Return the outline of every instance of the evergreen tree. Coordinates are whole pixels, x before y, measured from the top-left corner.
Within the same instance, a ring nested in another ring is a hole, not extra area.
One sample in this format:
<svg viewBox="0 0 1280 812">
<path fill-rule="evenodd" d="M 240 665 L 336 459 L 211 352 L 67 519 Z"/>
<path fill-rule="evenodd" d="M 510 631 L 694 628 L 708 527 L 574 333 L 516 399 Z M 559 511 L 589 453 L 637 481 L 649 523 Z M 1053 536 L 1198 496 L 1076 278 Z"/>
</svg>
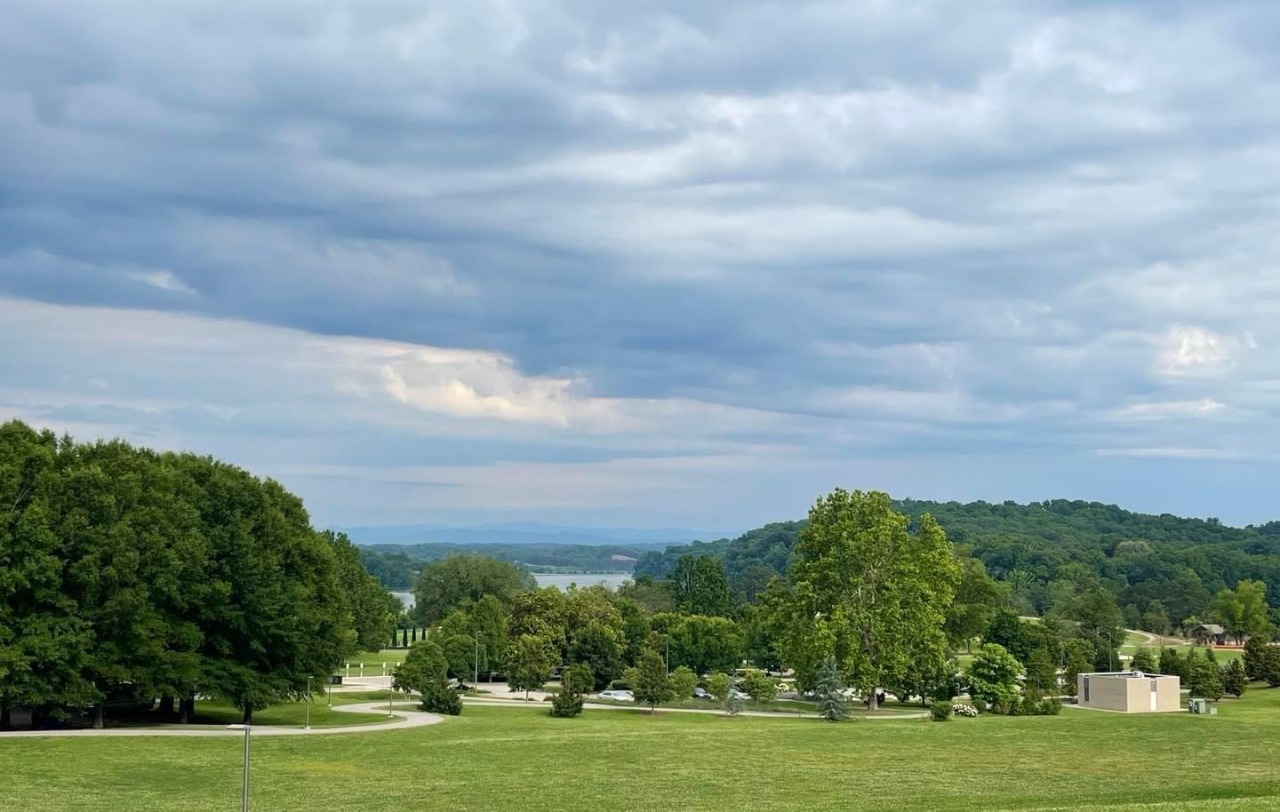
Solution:
<svg viewBox="0 0 1280 812">
<path fill-rule="evenodd" d="M 1224 693 L 1240 698 L 1247 689 L 1248 681 L 1243 664 L 1238 658 L 1228 663 L 1223 669 L 1222 679 Z"/>
<path fill-rule="evenodd" d="M 1175 649 L 1169 648 L 1161 648 L 1158 663 L 1160 674 L 1168 676 L 1176 676 L 1185 678 L 1183 660 Z"/>
<path fill-rule="evenodd" d="M 1155 672 L 1158 666 L 1156 658 L 1151 649 L 1146 647 L 1139 647 L 1136 651 L 1130 664 L 1131 670 L 1145 672 Z"/>
<path fill-rule="evenodd" d="M 1046 650 L 1041 647 L 1034 650 L 1026 662 L 1025 685 L 1026 689 L 1029 694 L 1040 697 L 1057 691 L 1057 667 Z"/>
<path fill-rule="evenodd" d="M 835 722 L 845 720 L 849 714 L 848 703 L 844 695 L 845 688 L 840 669 L 835 657 L 829 655 L 821 663 L 816 673 L 814 693 L 820 715 L 826 720 Z"/>
</svg>

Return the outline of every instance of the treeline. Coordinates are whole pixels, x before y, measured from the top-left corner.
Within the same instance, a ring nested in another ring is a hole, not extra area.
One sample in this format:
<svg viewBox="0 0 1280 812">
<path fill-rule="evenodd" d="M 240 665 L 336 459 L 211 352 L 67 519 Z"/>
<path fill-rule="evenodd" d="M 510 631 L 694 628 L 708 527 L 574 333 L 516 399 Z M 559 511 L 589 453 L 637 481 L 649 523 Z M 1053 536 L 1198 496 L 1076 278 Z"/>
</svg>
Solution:
<svg viewBox="0 0 1280 812">
<path fill-rule="evenodd" d="M 423 697 L 444 697 L 447 677 L 464 681 L 499 670 L 516 689 L 538 689 L 557 665 L 589 676 L 594 689 L 650 671 L 659 688 L 682 667 L 706 679 L 744 667 L 794 670 L 797 689 L 815 696 L 840 694 L 832 685 L 852 687 L 873 710 L 886 690 L 902 700 L 945 701 L 967 691 L 973 709 L 1003 713 L 1053 713 L 1060 693 L 1073 693 L 1079 672 L 1121 670 L 1126 616 L 1098 572 L 1082 569 L 1053 581 L 1053 603 L 1036 623 L 1022 619 L 1011 584 L 994 579 L 972 549 L 954 544 L 934 516 L 900 514 L 886 494 L 837 490 L 817 500 L 805 524 L 773 526 L 753 535 L 747 544 L 700 544 L 676 558 L 661 580 L 643 574 L 615 589 L 536 589 L 526 573 L 511 564 L 477 556 L 453 557 L 426 565 L 416 586 L 418 621 L 433 628 L 417 659 L 436 664 L 420 673 Z M 1218 591 L 1204 609 L 1265 659 L 1253 670 L 1267 680 L 1280 672 L 1280 649 L 1267 645 L 1275 633 L 1262 582 L 1245 579 Z M 767 564 L 729 556 L 754 544 L 785 567 L 749 599 L 731 575 Z M 1200 655 L 1184 671 L 1190 687 L 1211 696 L 1215 679 L 1228 676 Z M 960 669 L 957 655 L 977 650 L 968 668 Z M 1162 668 L 1175 669 L 1172 650 L 1164 650 Z"/>
<path fill-rule="evenodd" d="M 630 572 L 640 556 L 661 545 L 494 544 L 424 543 L 411 545 L 379 544 L 359 547 L 361 558 L 366 568 L 387 588 L 397 590 L 410 590 L 424 563 L 460 555 L 482 555 L 539 571 L 592 572 Z"/>
<path fill-rule="evenodd" d="M 95 726 L 102 726 L 105 705 L 113 700 L 159 700 L 161 716 L 190 720 L 197 695 L 223 698 L 243 709 L 245 719 L 272 701 L 301 695 L 309 677 L 325 678 L 349 652 L 386 643 L 401 605 L 361 567 L 358 550 L 342 535 L 314 531 L 301 501 L 277 484 L 204 456 L 149 451 L 120 441 L 81 443 L 15 421 L 0 425 L 0 724 L 9 724 L 11 707 L 31 707 L 34 719 L 63 718 L 94 708 Z"/>
<path fill-rule="evenodd" d="M 1184 628 L 1210 616 L 1216 595 L 1246 579 L 1269 584 L 1268 603 L 1280 607 L 1280 521 L 1243 529 L 1225 526 L 1218 521 L 1138 514 L 1111 505 L 1061 500 L 1029 504 L 945 503 L 904 500 L 893 505 L 917 524 L 925 513 L 937 519 L 957 546 L 981 562 L 995 579 L 1008 585 L 1012 602 L 1021 613 L 1044 614 L 1079 591 L 1096 586 L 1108 589 L 1122 609 L 1128 626 L 1164 634 Z M 708 555 L 723 561 L 734 595 L 751 601 L 770 577 L 785 575 L 793 560 L 795 542 L 805 522 L 769 524 L 735 539 L 673 547 L 641 556 L 634 573 L 664 579 L 683 555 Z"/>
</svg>

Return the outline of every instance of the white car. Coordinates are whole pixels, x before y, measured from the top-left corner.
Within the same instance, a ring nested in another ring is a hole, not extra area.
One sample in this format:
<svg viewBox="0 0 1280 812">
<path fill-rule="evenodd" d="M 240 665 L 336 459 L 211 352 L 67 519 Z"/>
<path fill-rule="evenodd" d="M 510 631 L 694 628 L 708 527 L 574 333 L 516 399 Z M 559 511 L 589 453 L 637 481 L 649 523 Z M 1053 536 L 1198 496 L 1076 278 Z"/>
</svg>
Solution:
<svg viewBox="0 0 1280 812">
<path fill-rule="evenodd" d="M 597 698 L 607 700 L 630 702 L 635 702 L 634 694 L 628 690 L 606 690 L 598 693 Z"/>
<path fill-rule="evenodd" d="M 750 695 L 734 687 L 731 691 L 731 696 L 733 699 L 743 701 L 750 700 Z"/>
</svg>

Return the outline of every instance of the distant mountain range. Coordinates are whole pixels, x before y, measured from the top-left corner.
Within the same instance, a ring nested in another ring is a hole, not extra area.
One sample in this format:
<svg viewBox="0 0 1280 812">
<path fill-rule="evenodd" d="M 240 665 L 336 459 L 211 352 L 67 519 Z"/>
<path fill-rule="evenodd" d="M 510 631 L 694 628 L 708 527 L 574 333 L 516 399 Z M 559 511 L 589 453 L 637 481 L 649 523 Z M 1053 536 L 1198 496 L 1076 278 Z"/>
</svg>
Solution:
<svg viewBox="0 0 1280 812">
<path fill-rule="evenodd" d="M 444 543 L 448 544 L 559 545 L 657 545 L 684 544 L 696 540 L 714 540 L 734 536 L 732 532 L 678 528 L 581 528 L 529 522 L 512 522 L 461 527 L 429 524 L 335 527 L 346 534 L 357 544 L 364 545 Z"/>
</svg>

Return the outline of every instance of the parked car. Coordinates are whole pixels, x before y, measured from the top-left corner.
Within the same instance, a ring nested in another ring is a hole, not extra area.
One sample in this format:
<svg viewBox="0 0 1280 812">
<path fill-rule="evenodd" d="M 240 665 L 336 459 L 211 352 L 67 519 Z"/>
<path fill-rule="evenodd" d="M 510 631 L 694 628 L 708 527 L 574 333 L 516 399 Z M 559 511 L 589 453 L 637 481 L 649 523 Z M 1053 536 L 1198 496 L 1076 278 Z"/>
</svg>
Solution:
<svg viewBox="0 0 1280 812">
<path fill-rule="evenodd" d="M 635 702 L 634 694 L 628 690 L 606 690 L 600 692 L 596 697 L 600 699 L 628 702 Z"/>
<path fill-rule="evenodd" d="M 731 691 L 731 695 L 733 699 L 744 701 L 752 699 L 749 694 L 734 687 Z"/>
<path fill-rule="evenodd" d="M 696 699 L 713 699 L 713 696 L 705 689 L 701 687 L 695 687 L 693 691 L 693 697 Z"/>
</svg>

